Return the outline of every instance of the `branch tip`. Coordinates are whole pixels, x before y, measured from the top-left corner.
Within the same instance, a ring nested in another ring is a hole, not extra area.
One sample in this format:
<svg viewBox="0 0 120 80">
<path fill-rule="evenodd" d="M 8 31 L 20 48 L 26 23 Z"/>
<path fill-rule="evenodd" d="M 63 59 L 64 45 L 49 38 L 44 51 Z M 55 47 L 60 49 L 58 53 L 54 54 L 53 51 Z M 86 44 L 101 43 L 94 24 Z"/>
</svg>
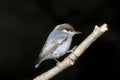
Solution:
<svg viewBox="0 0 120 80">
<path fill-rule="evenodd" d="M 104 32 L 108 30 L 107 24 L 105 23 L 100 27 L 102 32 Z"/>
</svg>

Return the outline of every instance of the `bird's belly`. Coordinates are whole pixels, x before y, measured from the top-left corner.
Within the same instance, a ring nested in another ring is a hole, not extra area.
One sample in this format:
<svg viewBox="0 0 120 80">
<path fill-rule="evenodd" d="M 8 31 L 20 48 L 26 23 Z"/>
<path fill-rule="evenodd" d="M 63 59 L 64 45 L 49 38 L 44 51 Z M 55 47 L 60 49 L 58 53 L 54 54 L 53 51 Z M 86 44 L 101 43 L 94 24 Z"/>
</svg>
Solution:
<svg viewBox="0 0 120 80">
<path fill-rule="evenodd" d="M 54 58 L 59 58 L 61 56 L 65 55 L 69 49 L 71 44 L 71 41 L 67 41 L 65 42 L 61 45 L 54 51 L 52 56 L 54 56 Z"/>
</svg>

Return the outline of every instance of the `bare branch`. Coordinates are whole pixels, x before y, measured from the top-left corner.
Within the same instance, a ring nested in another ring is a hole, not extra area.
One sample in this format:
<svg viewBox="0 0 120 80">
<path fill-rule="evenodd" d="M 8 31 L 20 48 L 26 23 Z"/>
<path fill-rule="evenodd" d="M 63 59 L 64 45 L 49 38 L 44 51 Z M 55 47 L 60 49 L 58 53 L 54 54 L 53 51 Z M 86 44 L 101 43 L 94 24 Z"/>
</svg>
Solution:
<svg viewBox="0 0 120 80">
<path fill-rule="evenodd" d="M 73 65 L 74 65 L 75 61 L 79 58 L 77 57 L 81 57 L 80 56 L 92 43 L 106 31 L 108 30 L 107 25 L 108 24 L 103 24 L 103 25 L 99 27 L 96 25 L 92 33 L 80 44 L 79 45 L 74 51 L 75 52 L 73 52 L 69 55 L 58 65 L 57 65 L 51 69 L 44 73 L 36 77 L 34 80 L 49 80 L 50 79 L 65 69 Z"/>
</svg>

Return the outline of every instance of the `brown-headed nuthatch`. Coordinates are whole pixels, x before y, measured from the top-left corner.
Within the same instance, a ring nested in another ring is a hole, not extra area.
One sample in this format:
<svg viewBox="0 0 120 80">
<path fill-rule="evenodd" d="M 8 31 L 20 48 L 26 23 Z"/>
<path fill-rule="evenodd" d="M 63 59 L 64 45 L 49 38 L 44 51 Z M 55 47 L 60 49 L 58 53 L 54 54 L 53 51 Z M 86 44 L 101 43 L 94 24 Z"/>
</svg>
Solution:
<svg viewBox="0 0 120 80">
<path fill-rule="evenodd" d="M 55 60 L 61 56 L 62 56 L 67 53 L 70 47 L 72 41 L 72 37 L 76 34 L 77 34 L 81 33 L 76 31 L 75 30 L 71 25 L 67 24 L 63 24 L 56 26 L 54 29 L 50 34 L 47 39 L 47 40 L 44 45 L 41 52 L 40 51 L 39 57 L 37 61 L 37 65 L 36 63 L 35 68 L 38 68 L 41 62 L 48 59 L 55 59 Z"/>
</svg>

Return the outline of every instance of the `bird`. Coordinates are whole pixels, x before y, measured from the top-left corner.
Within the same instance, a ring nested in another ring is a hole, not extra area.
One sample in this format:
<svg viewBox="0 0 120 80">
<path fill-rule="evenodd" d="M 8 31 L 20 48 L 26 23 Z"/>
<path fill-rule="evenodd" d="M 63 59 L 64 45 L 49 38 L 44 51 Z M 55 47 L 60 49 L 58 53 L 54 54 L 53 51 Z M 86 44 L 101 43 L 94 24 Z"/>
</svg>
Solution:
<svg viewBox="0 0 120 80">
<path fill-rule="evenodd" d="M 36 61 L 35 68 L 38 68 L 41 63 L 42 62 L 48 59 L 53 59 L 58 62 L 58 61 L 57 59 L 62 56 L 66 54 L 68 51 L 69 53 L 69 49 L 71 45 L 73 36 L 76 34 L 80 34 L 81 32 L 75 30 L 71 25 L 67 23 L 62 23 L 64 24 L 57 25 L 49 35 L 41 51 L 37 60 Z"/>
</svg>

